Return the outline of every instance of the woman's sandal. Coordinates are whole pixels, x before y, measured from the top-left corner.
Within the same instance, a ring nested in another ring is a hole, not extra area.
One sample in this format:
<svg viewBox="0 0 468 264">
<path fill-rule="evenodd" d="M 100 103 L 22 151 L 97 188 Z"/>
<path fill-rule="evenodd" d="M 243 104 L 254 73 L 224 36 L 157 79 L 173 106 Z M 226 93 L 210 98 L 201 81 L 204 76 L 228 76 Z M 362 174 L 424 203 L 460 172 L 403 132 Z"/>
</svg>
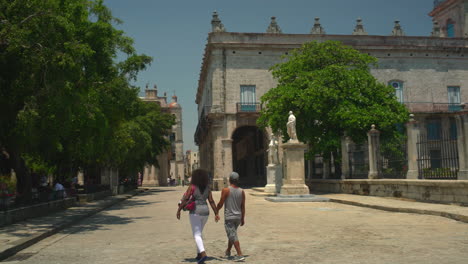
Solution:
<svg viewBox="0 0 468 264">
<path fill-rule="evenodd" d="M 205 256 L 201 258 L 196 262 L 199 264 L 204 264 L 205 263 L 205 259 L 206 261 L 208 257 L 206 256 Z"/>
</svg>

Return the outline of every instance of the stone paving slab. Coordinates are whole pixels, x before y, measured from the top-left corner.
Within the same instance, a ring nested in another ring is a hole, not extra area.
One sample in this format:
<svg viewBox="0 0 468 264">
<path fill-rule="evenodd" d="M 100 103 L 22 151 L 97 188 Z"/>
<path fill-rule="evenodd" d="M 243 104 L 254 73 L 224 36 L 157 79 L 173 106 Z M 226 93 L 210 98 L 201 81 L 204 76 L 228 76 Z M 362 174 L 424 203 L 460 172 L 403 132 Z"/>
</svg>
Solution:
<svg viewBox="0 0 468 264">
<path fill-rule="evenodd" d="M 266 197 L 265 200 L 272 202 L 326 202 L 330 201 L 330 199 L 325 197 L 318 196 L 309 194 L 310 195 L 283 195 L 279 194 L 279 195 L 272 197 Z"/>
<path fill-rule="evenodd" d="M 6 226 L 0 228 L 0 261 L 5 259 L 26 248 L 68 227 L 113 205 L 129 198 L 140 192 L 141 191 L 134 191 L 130 193 L 109 197 L 104 199 L 73 207 L 66 210 L 54 213 L 49 215 L 30 219 Z"/>
<path fill-rule="evenodd" d="M 279 263 L 298 264 L 307 264 L 311 263 L 332 264 L 344 263 L 349 264 L 466 264 L 468 257 L 468 224 L 439 216 L 392 212 L 331 202 L 325 203 L 271 203 L 260 197 L 249 195 L 253 190 L 246 190 L 247 194 L 246 207 L 247 213 L 245 226 L 240 227 L 238 232 L 243 252 L 247 257 L 244 263 L 263 264 Z M 181 187 L 163 187 L 150 190 L 119 203 L 49 237 L 7 259 L 5 263 L 40 264 L 79 264 L 83 263 L 104 264 L 152 263 L 163 264 L 178 264 L 197 263 L 194 259 L 196 251 L 187 212 L 183 213 L 180 221 L 176 219 L 176 205 L 185 189 Z M 208 264 L 236 263 L 231 260 L 222 258 L 226 245 L 226 236 L 223 222 L 215 222 L 212 213 L 203 232 L 205 247 L 209 256 Z M 215 201 L 219 201 L 221 192 L 217 191 L 212 193 Z"/>
<path fill-rule="evenodd" d="M 323 194 L 320 196 L 329 198 L 331 202 L 335 202 L 345 204 L 364 207 L 394 212 L 422 214 L 440 216 L 463 222 L 468 223 L 468 207 L 458 205 L 444 204 L 428 203 L 405 199 L 401 199 L 389 197 L 382 197 L 366 196 L 346 194 Z"/>
<path fill-rule="evenodd" d="M 362 263 L 360 262 L 337 262 L 329 260 L 326 256 L 337 254 L 331 249 L 347 247 L 361 243 L 371 251 L 378 249 L 371 246 L 377 243 L 390 243 L 392 247 L 408 250 L 404 256 L 414 251 L 407 249 L 409 241 L 419 251 L 418 243 L 451 239 L 458 243 L 467 244 L 464 226 L 452 225 L 443 218 L 429 218 L 435 216 L 413 216 L 409 215 L 395 216 L 385 213 L 369 213 L 363 209 L 352 209 L 339 204 L 345 204 L 397 212 L 439 215 L 454 219 L 461 217 L 460 221 L 465 222 L 463 216 L 468 216 L 468 208 L 454 205 L 433 204 L 389 198 L 363 196 L 343 194 L 321 194 L 337 203 L 269 203 L 262 197 L 251 196 L 254 190 L 248 190 L 248 217 L 249 225 L 241 229 L 241 236 L 245 242 L 249 263 L 270 263 L 275 260 L 285 260 L 281 256 L 294 259 L 291 263 L 310 263 L 307 259 L 314 259 L 321 263 Z M 76 231 L 76 235 L 64 234 L 54 239 L 53 234 L 60 234 L 66 227 L 81 228 L 82 220 L 87 221 L 95 214 L 128 198 L 133 195 L 113 197 L 81 207 L 75 207 L 61 213 L 30 220 L 0 229 L 0 256 L 4 258 L 29 247 L 22 251 L 23 255 L 38 251 L 36 247 L 43 248 L 50 245 L 42 242 L 52 238 L 54 243 L 66 236 L 75 249 L 91 243 L 87 252 L 96 247 L 96 256 L 101 256 L 103 250 L 123 239 L 123 248 L 138 247 L 138 252 L 150 249 L 151 253 L 132 256 L 136 259 L 141 258 L 150 258 L 140 263 L 149 263 L 160 255 L 169 258 L 159 263 L 180 263 L 180 254 L 190 256 L 192 241 L 189 237 L 189 225 L 185 215 L 181 222 L 174 221 L 175 203 L 184 189 L 171 187 L 170 192 L 157 192 L 151 195 L 138 195 L 136 199 L 145 206 L 126 205 L 125 210 L 118 208 L 112 212 L 125 215 L 127 209 L 133 220 L 123 226 L 116 225 L 118 232 L 110 238 L 94 232 L 105 232 L 109 237 L 113 233 L 112 225 L 90 232 Z M 211 252 L 223 252 L 224 243 L 223 226 L 212 223 L 206 233 L 208 246 Z M 393 230 L 384 238 L 367 243 L 368 239 L 379 238 L 382 234 L 373 234 L 380 229 Z M 115 259 L 103 259 L 98 263 L 130 263 L 118 258 L 118 253 Z M 147 235 L 155 248 L 139 248 Z M 152 229 L 144 228 L 138 231 L 131 229 L 137 223 L 142 224 L 150 223 Z M 459 238 L 444 233 L 446 228 L 460 230 Z M 414 228 L 413 224 L 423 229 L 410 236 L 405 230 Z M 378 263 L 408 263 L 407 260 L 399 262 L 387 262 L 395 256 L 383 250 L 389 260 Z M 430 240 L 425 237 L 435 226 L 440 229 Z M 51 248 L 49 252 L 39 253 L 47 256 L 62 251 Z M 225 262 L 217 257 L 220 253 L 209 259 L 214 263 Z M 364 234 L 356 232 L 363 228 L 362 216 L 366 218 Z M 77 254 L 81 252 L 63 251 L 63 255 Z M 113 238 L 128 229 L 123 238 Z M 214 199 L 219 201 L 219 192 L 213 192 Z M 94 221 L 102 225 L 104 220 L 95 217 Z M 399 242 L 403 236 L 406 245 L 400 247 Z M 59 261 L 53 262 L 49 259 L 39 263 L 63 263 Z M 302 239 L 298 234 L 308 234 L 309 239 Z M 459 253 L 461 244 L 452 249 Z M 464 263 L 458 259 L 452 259 L 454 263 Z M 290 247 L 300 240 L 299 247 Z M 150 214 L 152 218 L 146 218 L 141 214 Z M 278 229 L 279 226 L 288 227 L 287 230 Z M 64 241 L 54 245 L 65 246 Z M 272 254 L 271 249 L 281 254 Z M 396 221 L 407 221 L 396 225 Z M 36 259 L 31 259 L 30 263 L 36 263 Z M 453 255 L 463 259 L 463 255 Z M 364 264 L 376 260 L 372 258 Z M 110 241 L 101 243 L 104 238 Z M 342 242 L 344 236 L 349 239 Z M 355 240 L 363 237 L 367 240 Z M 41 243 L 31 246 L 43 239 Z M 347 252 L 355 252 L 354 248 Z M 131 255 L 132 250 L 125 253 Z M 129 236 L 135 232 L 135 237 Z M 12 260 L 8 263 L 18 263 Z M 163 187 L 160 191 L 167 191 Z M 343 223 L 340 219 L 347 219 Z M 370 231 L 373 225 L 375 230 Z M 397 237 L 394 232 L 399 232 Z M 174 247 L 174 243 L 180 246 Z"/>
</svg>

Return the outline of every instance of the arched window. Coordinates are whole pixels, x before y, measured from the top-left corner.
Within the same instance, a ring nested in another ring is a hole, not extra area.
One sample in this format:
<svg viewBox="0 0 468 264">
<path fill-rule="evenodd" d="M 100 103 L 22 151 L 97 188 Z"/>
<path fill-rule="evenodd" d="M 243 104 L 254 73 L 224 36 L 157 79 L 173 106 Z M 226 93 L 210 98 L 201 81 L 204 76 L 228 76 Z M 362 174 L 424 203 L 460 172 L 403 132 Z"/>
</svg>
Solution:
<svg viewBox="0 0 468 264">
<path fill-rule="evenodd" d="M 402 103 L 404 102 L 403 97 L 403 81 L 393 80 L 389 82 L 389 85 L 395 89 L 395 94 L 397 98 L 398 102 Z"/>
<path fill-rule="evenodd" d="M 449 19 L 446 24 L 447 37 L 452 38 L 456 37 L 455 36 L 455 24 L 453 20 Z"/>
</svg>

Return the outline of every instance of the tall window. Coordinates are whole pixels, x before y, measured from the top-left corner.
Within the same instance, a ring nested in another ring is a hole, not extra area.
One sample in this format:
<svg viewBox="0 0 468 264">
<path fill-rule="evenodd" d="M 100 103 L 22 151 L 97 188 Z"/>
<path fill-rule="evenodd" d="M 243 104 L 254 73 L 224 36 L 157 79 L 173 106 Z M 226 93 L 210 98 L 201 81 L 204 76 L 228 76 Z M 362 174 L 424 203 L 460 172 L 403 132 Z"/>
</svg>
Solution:
<svg viewBox="0 0 468 264">
<path fill-rule="evenodd" d="M 460 93 L 460 87 L 456 86 L 450 86 L 447 88 L 448 96 L 449 110 L 452 111 L 460 111 L 461 109 L 460 102 L 461 104 Z"/>
<path fill-rule="evenodd" d="M 441 123 L 441 119 L 437 118 L 433 118 L 435 119 L 427 119 L 427 139 L 430 140 L 438 140 L 442 138 Z"/>
<path fill-rule="evenodd" d="M 452 20 L 448 20 L 446 25 L 447 37 L 452 38 L 456 37 L 455 36 L 455 25 L 453 21 Z"/>
<path fill-rule="evenodd" d="M 403 103 L 403 82 L 399 81 L 390 81 L 389 84 L 391 86 L 395 89 L 395 94 L 397 98 L 398 102 Z"/>
<path fill-rule="evenodd" d="M 449 131 L 450 135 L 450 139 L 454 140 L 457 139 L 457 126 L 455 118 L 451 117 L 449 119 L 450 124 Z"/>
<path fill-rule="evenodd" d="M 240 86 L 241 90 L 240 99 L 241 107 L 241 111 L 249 112 L 253 112 L 256 111 L 256 86 L 254 85 L 242 85 Z"/>
</svg>

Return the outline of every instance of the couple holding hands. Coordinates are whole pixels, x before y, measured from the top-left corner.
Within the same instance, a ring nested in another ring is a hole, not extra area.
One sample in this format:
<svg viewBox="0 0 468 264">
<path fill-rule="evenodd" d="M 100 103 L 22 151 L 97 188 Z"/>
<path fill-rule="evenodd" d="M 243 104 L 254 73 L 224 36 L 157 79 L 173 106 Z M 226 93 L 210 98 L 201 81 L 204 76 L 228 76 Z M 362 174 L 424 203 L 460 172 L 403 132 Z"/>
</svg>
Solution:
<svg viewBox="0 0 468 264">
<path fill-rule="evenodd" d="M 209 201 L 211 207 L 215 214 L 215 221 L 218 222 L 220 218 L 218 214 L 219 210 L 224 206 L 225 224 L 225 228 L 228 239 L 228 246 L 225 252 L 225 258 L 231 258 L 231 250 L 233 245 L 237 251 L 237 255 L 232 258 L 236 261 L 243 261 L 244 257 L 241 252 L 240 245 L 237 235 L 237 228 L 244 225 L 245 213 L 245 192 L 238 186 L 239 182 L 239 174 L 233 171 L 229 177 L 230 186 L 222 190 L 220 202 L 216 205 L 213 199 L 211 191 L 209 187 L 209 181 L 208 172 L 198 169 L 192 172 L 191 182 L 180 203 L 177 212 L 177 219 L 180 219 L 180 212 L 190 203 L 194 202 L 195 208 L 190 208 L 189 217 L 195 242 L 197 246 L 197 263 L 204 263 L 207 258 L 202 238 L 202 231 L 208 219 L 209 211 L 207 200 Z"/>
</svg>

